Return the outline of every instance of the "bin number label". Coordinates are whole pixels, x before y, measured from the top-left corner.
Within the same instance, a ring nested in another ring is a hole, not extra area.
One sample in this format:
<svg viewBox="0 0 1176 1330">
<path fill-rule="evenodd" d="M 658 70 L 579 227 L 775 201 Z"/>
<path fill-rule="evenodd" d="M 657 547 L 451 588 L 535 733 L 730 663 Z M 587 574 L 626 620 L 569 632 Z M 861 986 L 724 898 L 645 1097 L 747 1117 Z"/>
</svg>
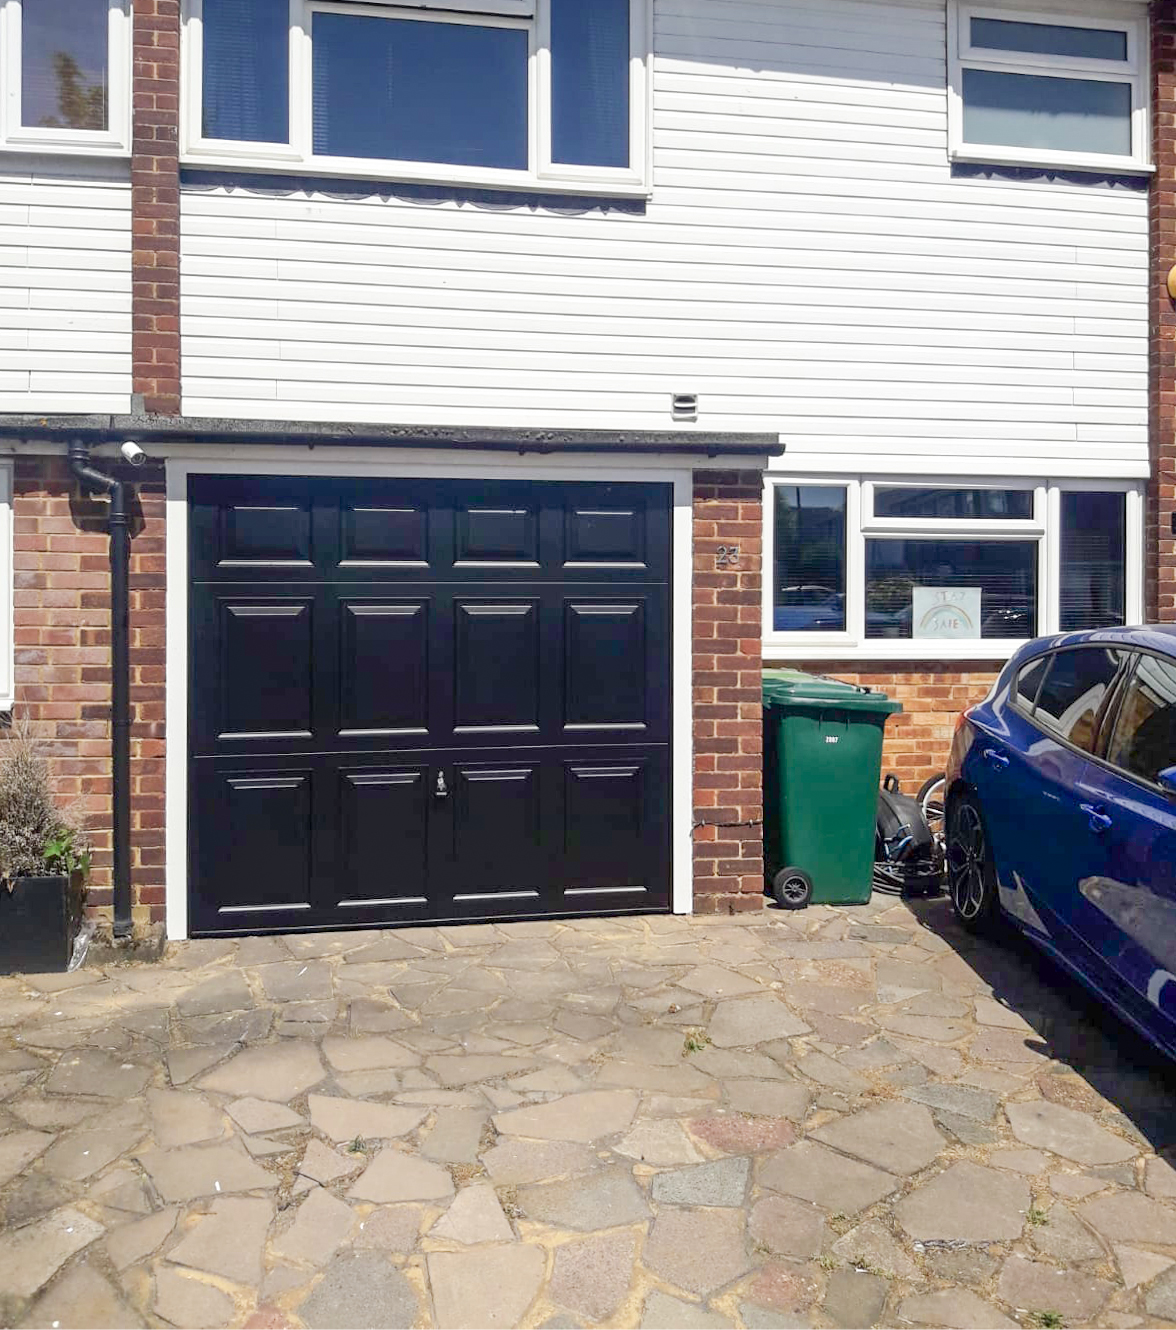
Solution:
<svg viewBox="0 0 1176 1330">
<path fill-rule="evenodd" d="M 833 745 L 839 743 L 839 736 L 827 735 L 825 738 L 825 743 Z"/>
</svg>

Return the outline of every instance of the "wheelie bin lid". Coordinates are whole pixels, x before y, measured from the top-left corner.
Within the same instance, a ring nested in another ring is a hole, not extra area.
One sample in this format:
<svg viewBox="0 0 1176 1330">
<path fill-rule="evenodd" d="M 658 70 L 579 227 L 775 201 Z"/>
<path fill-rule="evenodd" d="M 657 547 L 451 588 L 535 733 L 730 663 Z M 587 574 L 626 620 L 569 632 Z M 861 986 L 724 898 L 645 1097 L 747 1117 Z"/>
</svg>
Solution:
<svg viewBox="0 0 1176 1330">
<path fill-rule="evenodd" d="M 869 688 L 796 670 L 783 669 L 763 671 L 762 698 L 764 707 L 813 706 L 870 712 L 887 715 L 903 711 L 901 703 Z"/>
</svg>

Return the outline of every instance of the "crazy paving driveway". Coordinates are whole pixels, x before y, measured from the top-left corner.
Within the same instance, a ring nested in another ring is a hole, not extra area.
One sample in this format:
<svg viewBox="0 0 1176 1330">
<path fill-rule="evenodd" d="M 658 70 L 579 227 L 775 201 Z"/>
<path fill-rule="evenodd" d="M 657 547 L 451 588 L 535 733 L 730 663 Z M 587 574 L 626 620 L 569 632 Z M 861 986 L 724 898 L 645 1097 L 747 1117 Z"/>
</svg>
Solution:
<svg viewBox="0 0 1176 1330">
<path fill-rule="evenodd" d="M 945 903 L 876 905 L 722 921 L 661 918 L 462 927 L 174 944 L 158 966 L 119 965 L 62 976 L 0 979 L 0 1326 L 645 1327 L 1136 1325 L 1176 1322 L 1176 1172 L 1156 1150 L 1176 1138 L 1171 1073 L 1025 951 L 978 946 L 953 932 Z"/>
</svg>

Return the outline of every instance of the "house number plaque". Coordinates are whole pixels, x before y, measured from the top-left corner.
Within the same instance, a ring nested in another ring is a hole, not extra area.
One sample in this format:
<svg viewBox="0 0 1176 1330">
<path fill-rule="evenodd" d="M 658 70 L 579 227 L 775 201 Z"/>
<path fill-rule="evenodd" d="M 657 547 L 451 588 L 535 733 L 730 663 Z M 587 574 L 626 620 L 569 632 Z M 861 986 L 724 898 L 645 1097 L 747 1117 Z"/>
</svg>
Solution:
<svg viewBox="0 0 1176 1330">
<path fill-rule="evenodd" d="M 740 555 L 740 548 L 736 545 L 720 545 L 717 550 L 716 561 L 716 568 L 723 569 L 738 566 Z"/>
</svg>

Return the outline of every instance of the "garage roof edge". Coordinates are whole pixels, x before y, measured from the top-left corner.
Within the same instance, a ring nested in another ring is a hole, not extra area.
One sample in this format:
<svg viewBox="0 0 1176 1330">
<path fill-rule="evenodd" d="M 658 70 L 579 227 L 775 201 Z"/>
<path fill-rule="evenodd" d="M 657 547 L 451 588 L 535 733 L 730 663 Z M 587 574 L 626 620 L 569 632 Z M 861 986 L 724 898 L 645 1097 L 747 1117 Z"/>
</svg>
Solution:
<svg viewBox="0 0 1176 1330">
<path fill-rule="evenodd" d="M 402 448 L 470 448 L 527 453 L 611 452 L 616 453 L 664 453 L 712 457 L 781 455 L 785 450 L 777 434 L 741 432 L 626 431 L 481 428 L 454 426 L 401 426 L 377 424 L 329 424 L 226 418 L 168 417 L 129 415 L 0 415 L 0 438 L 7 440 L 60 442 L 79 437 L 94 443 L 130 439 L 140 442 L 191 442 L 248 445 L 300 444 L 308 446 L 360 446 Z"/>
</svg>

